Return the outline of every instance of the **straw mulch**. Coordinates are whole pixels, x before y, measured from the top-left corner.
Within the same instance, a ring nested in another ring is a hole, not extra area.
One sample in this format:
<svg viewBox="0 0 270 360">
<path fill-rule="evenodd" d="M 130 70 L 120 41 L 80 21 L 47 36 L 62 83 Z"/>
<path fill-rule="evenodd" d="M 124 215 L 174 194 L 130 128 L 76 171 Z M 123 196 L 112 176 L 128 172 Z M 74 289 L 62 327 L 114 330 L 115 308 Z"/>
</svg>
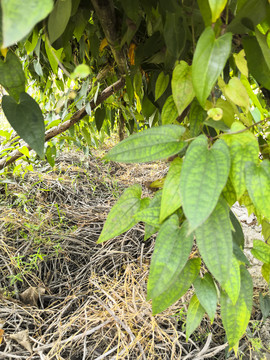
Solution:
<svg viewBox="0 0 270 360">
<path fill-rule="evenodd" d="M 53 172 L 47 164 L 36 172 L 27 174 L 24 178 L 6 178 L 0 186 L 1 211 L 0 216 L 0 359 L 68 359 L 72 360 L 131 359 L 225 359 L 224 333 L 218 315 L 213 325 L 205 318 L 199 328 L 187 342 L 184 331 L 185 314 L 191 294 L 185 296 L 164 312 L 154 317 L 151 313 L 151 302 L 146 302 L 146 287 L 150 261 L 154 246 L 155 236 L 144 243 L 144 225 L 139 224 L 124 234 L 104 244 L 96 244 L 108 212 L 119 196 L 128 185 L 136 183 L 142 184 L 145 195 L 149 195 L 145 183 L 166 174 L 168 163 L 138 165 L 134 166 L 103 162 L 96 157 L 86 158 L 80 153 L 62 153 Z M 251 353 L 248 342 L 244 340 L 241 351 Z"/>
</svg>

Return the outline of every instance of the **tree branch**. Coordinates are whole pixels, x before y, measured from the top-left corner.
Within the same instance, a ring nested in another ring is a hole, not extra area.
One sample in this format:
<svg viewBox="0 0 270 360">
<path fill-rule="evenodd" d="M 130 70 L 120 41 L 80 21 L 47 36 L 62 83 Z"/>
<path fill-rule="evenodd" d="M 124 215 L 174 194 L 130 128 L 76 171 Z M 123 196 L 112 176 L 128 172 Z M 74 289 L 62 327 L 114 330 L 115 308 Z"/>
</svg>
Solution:
<svg viewBox="0 0 270 360">
<path fill-rule="evenodd" d="M 83 108 L 78 111 L 68 120 L 63 123 L 48 130 L 45 134 L 45 142 L 64 132 L 72 126 L 77 123 L 84 118 L 87 114 L 84 106 Z M 100 95 L 97 98 L 96 103 L 92 99 L 90 103 L 91 110 L 93 110 L 100 104 L 106 100 L 111 95 L 119 90 L 124 87 L 126 79 L 122 78 L 102 91 Z M 24 156 L 18 148 L 10 155 L 6 157 L 0 161 L 0 170 L 4 168 L 23 156 Z M 26 146 L 30 150 L 32 150 L 30 146 L 26 144 L 22 144 L 22 146 Z"/>
<path fill-rule="evenodd" d="M 106 38 L 110 47 L 119 70 L 120 74 L 124 75 L 127 71 L 127 64 L 126 57 L 123 51 L 120 47 L 120 42 L 117 33 L 117 26 L 115 13 L 114 9 L 114 5 L 112 0 L 91 0 L 97 16 L 103 30 Z"/>
</svg>

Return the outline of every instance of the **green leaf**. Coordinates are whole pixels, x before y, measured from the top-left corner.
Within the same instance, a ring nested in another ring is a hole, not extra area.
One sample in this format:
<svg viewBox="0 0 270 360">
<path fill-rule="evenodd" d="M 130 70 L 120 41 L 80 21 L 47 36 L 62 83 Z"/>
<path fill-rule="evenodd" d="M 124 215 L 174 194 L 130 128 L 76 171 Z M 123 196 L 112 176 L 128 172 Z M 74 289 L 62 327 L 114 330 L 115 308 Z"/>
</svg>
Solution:
<svg viewBox="0 0 270 360">
<path fill-rule="evenodd" d="M 178 116 L 178 111 L 177 109 L 172 95 L 170 95 L 167 99 L 162 109 L 161 116 L 163 126 L 164 125 L 170 124 L 174 122 Z"/>
<path fill-rule="evenodd" d="M 217 292 L 215 284 L 212 277 L 209 273 L 206 273 L 204 277 L 202 278 L 198 277 L 195 281 L 194 283 L 195 291 L 200 303 L 207 313 L 208 314 L 211 321 L 213 323 L 216 311 L 217 303 Z"/>
<path fill-rule="evenodd" d="M 49 17 L 48 22 L 48 31 L 51 44 L 61 36 L 66 28 L 67 25 L 70 18 L 72 7 L 72 0 L 57 0 L 55 4 L 54 8 Z"/>
<path fill-rule="evenodd" d="M 230 128 L 234 121 L 234 110 L 231 104 L 227 101 L 220 98 L 216 101 L 216 107 L 221 108 L 223 112 L 222 119 L 225 124 L 226 125 Z"/>
<path fill-rule="evenodd" d="M 200 105 L 197 100 L 194 100 L 192 103 L 190 110 L 189 117 L 190 127 L 190 131 L 191 137 L 195 137 L 199 135 L 202 131 L 203 126 L 203 122 L 205 121 L 207 114 L 207 113 Z"/>
<path fill-rule="evenodd" d="M 78 78 L 85 78 L 91 73 L 90 68 L 88 65 L 85 64 L 81 64 L 77 66 L 74 71 L 71 75 L 72 80 L 73 79 Z"/>
<path fill-rule="evenodd" d="M 204 315 L 205 311 L 203 307 L 201 305 L 196 295 L 193 295 L 190 301 L 187 314 L 186 327 L 186 339 L 188 340 L 189 337 L 199 325 Z"/>
<path fill-rule="evenodd" d="M 228 0 L 207 0 L 209 1 L 209 5 L 212 13 L 212 22 L 215 23 L 216 21 L 220 16 L 226 5 L 227 1 Z"/>
<path fill-rule="evenodd" d="M 259 296 L 260 303 L 260 307 L 263 317 L 264 322 L 269 315 L 270 313 L 270 298 L 268 294 L 267 293 L 264 297 L 262 293 L 260 293 Z"/>
<path fill-rule="evenodd" d="M 266 217 L 267 220 L 270 220 L 270 201 L 269 203 L 270 195 L 270 174 L 269 176 L 270 168 L 270 164 L 268 160 L 264 160 L 258 167 L 253 163 L 247 163 L 245 170 L 245 176 L 247 189 L 250 197 L 255 207 L 262 215 Z"/>
<path fill-rule="evenodd" d="M 257 40 L 254 36 L 246 36 L 242 41 L 246 55 L 249 70 L 253 77 L 264 87 L 270 90 L 270 70 L 267 64 L 260 46 Z"/>
<path fill-rule="evenodd" d="M 163 71 L 158 75 L 158 77 L 156 82 L 155 91 L 155 101 L 157 101 L 163 94 L 167 88 L 169 83 L 169 74 L 165 75 Z"/>
<path fill-rule="evenodd" d="M 240 71 L 243 76 L 248 77 L 248 68 L 244 50 L 243 49 L 238 53 L 233 55 L 236 65 Z"/>
<path fill-rule="evenodd" d="M 233 243 L 233 253 L 237 260 L 248 266 L 250 266 L 250 262 L 249 261 L 242 250 L 241 249 L 234 241 Z"/>
<path fill-rule="evenodd" d="M 132 135 L 115 146 L 105 157 L 107 159 L 127 163 L 136 163 L 152 161 L 163 159 L 179 153 L 186 144 L 180 140 L 185 131 L 184 127 L 177 125 L 163 125 L 165 126 L 154 127 L 143 131 L 143 132 Z"/>
<path fill-rule="evenodd" d="M 20 100 L 19 105 L 12 97 L 8 96 L 3 96 L 2 101 L 2 107 L 5 115 L 10 124 L 20 137 L 42 158 L 44 157 L 44 150 L 45 128 L 43 116 L 41 110 L 35 100 L 31 96 L 26 93 L 20 93 Z"/>
<path fill-rule="evenodd" d="M 263 277 L 266 281 L 269 286 L 270 286 L 270 264 L 263 264 L 261 270 L 262 275 Z"/>
<path fill-rule="evenodd" d="M 229 276 L 223 286 L 224 289 L 228 295 L 233 305 L 235 305 L 239 296 L 240 290 L 241 281 L 240 276 L 240 269 L 239 264 L 236 258 L 233 255 L 232 259 Z"/>
<path fill-rule="evenodd" d="M 153 315 L 161 312 L 171 305 L 183 296 L 189 288 L 198 275 L 200 269 L 201 261 L 198 257 L 188 260 L 188 261 L 183 269 L 180 274 L 176 277 L 169 283 L 167 285 L 166 291 L 156 297 L 152 299 L 152 307 Z"/>
<path fill-rule="evenodd" d="M 237 198 L 230 176 L 227 181 L 226 186 L 224 188 L 222 192 L 222 194 L 225 199 L 230 207 L 237 201 Z"/>
<path fill-rule="evenodd" d="M 5 61 L 0 60 L 0 83 L 5 89 L 9 94 L 11 96 L 18 102 L 20 97 L 20 94 L 25 91 L 25 77 L 24 72 L 22 68 L 22 65 L 19 59 L 12 51 L 8 51 Z"/>
<path fill-rule="evenodd" d="M 181 206 L 180 191 L 180 177 L 182 165 L 182 159 L 176 158 L 171 164 L 167 175 L 164 184 L 162 195 L 160 214 L 160 221 L 161 223 L 169 216 L 173 213 Z"/>
<path fill-rule="evenodd" d="M 253 243 L 253 248 L 251 251 L 252 255 L 256 258 L 264 263 L 270 264 L 270 245 L 260 240 L 254 240 Z"/>
<path fill-rule="evenodd" d="M 106 110 L 105 107 L 100 107 L 102 108 L 97 108 L 95 112 L 95 120 L 96 126 L 98 131 L 100 131 L 102 127 L 106 114 Z"/>
<path fill-rule="evenodd" d="M 245 176 L 245 165 L 249 162 L 257 163 L 258 159 L 259 151 L 259 147 L 258 142 L 255 136 L 249 131 L 246 131 L 241 133 L 224 135 L 222 138 L 227 144 L 230 150 L 231 162 L 230 178 L 232 182 L 234 188 L 238 199 L 243 195 L 246 189 Z M 245 126 L 239 122 L 234 122 L 231 127 L 231 131 L 236 132 L 245 129 Z"/>
<path fill-rule="evenodd" d="M 251 29 L 253 30 L 257 24 L 259 24 L 264 18 L 267 11 L 267 0 L 247 0 L 243 5 L 231 23 L 228 25 L 227 30 L 237 34 L 241 34 L 248 33 Z"/>
<path fill-rule="evenodd" d="M 184 160 L 181 173 L 180 182 L 180 188 L 182 204 L 184 212 L 190 224 L 190 231 L 193 231 L 207 219 L 214 209 L 218 201 L 220 195 L 227 181 L 230 168 L 230 157 L 227 145 L 221 140 L 217 140 L 210 150 L 208 149 L 207 138 L 202 135 L 193 141 L 189 147 Z"/>
<path fill-rule="evenodd" d="M 159 233 L 156 240 L 154 252 L 152 257 L 148 282 L 147 287 L 147 299 L 153 299 L 167 291 L 168 286 L 176 280 L 187 262 L 193 243 L 193 236 L 187 236 L 188 225 L 186 221 L 179 229 L 179 221 L 177 215 L 172 215 L 160 228 Z"/>
<path fill-rule="evenodd" d="M 219 281 L 221 285 L 225 284 L 230 273 L 233 250 L 232 237 L 230 223 L 228 206 L 224 200 L 220 199 L 215 209 L 207 220 L 199 227 L 195 230 L 197 244 L 202 258 L 209 270 L 215 277 Z"/>
<path fill-rule="evenodd" d="M 135 213 L 134 219 L 138 222 L 142 221 L 156 228 L 159 227 L 159 218 L 160 212 L 161 200 L 162 192 L 158 191 L 154 197 L 150 202 L 148 206 L 141 210 L 136 214 Z"/>
<path fill-rule="evenodd" d="M 181 61 L 176 66 L 173 71 L 172 82 L 171 80 L 172 92 L 173 98 L 178 111 L 178 115 L 181 115 L 185 108 L 190 104 L 193 99 L 195 95 L 193 88 L 192 81 L 192 72 L 191 67 L 185 61 Z"/>
<path fill-rule="evenodd" d="M 263 220 L 262 223 L 262 234 L 266 243 L 268 243 L 270 239 L 270 223 L 265 220 Z"/>
<path fill-rule="evenodd" d="M 37 23 L 43 19 L 52 11 L 53 7 L 53 0 L 44 0 L 40 1 L 34 0 L 30 1 L 12 0 L 1 0 L 2 14 L 2 24 L 3 46 L 5 48 L 9 47 L 25 37 L 33 28 Z"/>
<path fill-rule="evenodd" d="M 253 287 L 252 279 L 248 271 L 242 266 L 240 267 L 241 281 L 241 286 L 239 296 L 237 301 L 234 306 L 229 296 L 225 292 L 221 291 L 221 314 L 222 320 L 226 333 L 230 348 L 237 344 L 243 335 L 245 331 L 249 321 L 251 314 L 252 307 Z"/>
<path fill-rule="evenodd" d="M 246 89 L 239 78 L 235 77 L 234 77 L 230 79 L 229 83 L 225 86 L 224 91 L 226 98 L 227 98 L 231 101 L 237 105 L 246 109 L 250 108 L 249 107 L 249 96 L 246 90 Z"/>
<path fill-rule="evenodd" d="M 163 35 L 165 40 L 165 43 L 169 53 L 176 59 L 179 58 L 185 46 L 186 40 L 186 27 L 183 19 L 180 12 L 170 12 L 166 11 L 166 18 L 165 22 Z"/>
<path fill-rule="evenodd" d="M 211 10 L 209 5 L 209 1 L 201 0 L 197 0 L 201 15 L 202 15 L 204 22 L 206 27 L 211 25 L 211 21 L 212 17 Z"/>
<path fill-rule="evenodd" d="M 270 49 L 267 42 L 267 35 L 263 35 L 258 29 L 257 27 L 255 30 L 255 32 L 257 40 L 262 52 L 265 62 L 268 67 L 269 70 L 270 68 Z"/>
<path fill-rule="evenodd" d="M 55 74 L 57 75 L 58 71 L 58 64 L 61 58 L 61 55 L 63 51 L 63 48 L 56 50 L 50 45 L 47 39 L 46 39 L 45 43 L 45 47 L 46 53 L 48 57 L 49 62 L 54 73 Z"/>
<path fill-rule="evenodd" d="M 244 235 L 241 225 L 239 221 L 233 212 L 233 211 L 230 210 L 230 219 L 234 229 L 234 231 L 232 231 L 233 242 L 243 249 L 245 244 Z"/>
<path fill-rule="evenodd" d="M 129 100 L 132 105 L 134 98 L 134 91 L 132 81 L 130 77 L 131 76 L 126 76 L 126 88 Z"/>
<path fill-rule="evenodd" d="M 115 237 L 128 230 L 136 224 L 136 220 L 132 217 L 140 210 L 141 204 L 141 192 L 142 190 L 140 185 L 137 184 L 127 189 L 126 189 L 115 205 L 114 205 L 109 213 L 100 236 L 97 243 L 101 243 Z"/>
<path fill-rule="evenodd" d="M 216 40 L 214 31 L 211 27 L 207 27 L 199 38 L 193 59 L 192 72 L 192 78 L 194 90 L 199 103 L 204 107 L 207 99 L 213 87 L 225 65 L 230 53 L 231 47 L 232 35 L 231 33 L 227 33 L 217 39 Z"/>
<path fill-rule="evenodd" d="M 159 227 L 154 227 L 146 223 L 145 226 L 145 230 L 144 241 L 145 241 L 151 237 L 151 236 L 159 231 Z"/>
</svg>

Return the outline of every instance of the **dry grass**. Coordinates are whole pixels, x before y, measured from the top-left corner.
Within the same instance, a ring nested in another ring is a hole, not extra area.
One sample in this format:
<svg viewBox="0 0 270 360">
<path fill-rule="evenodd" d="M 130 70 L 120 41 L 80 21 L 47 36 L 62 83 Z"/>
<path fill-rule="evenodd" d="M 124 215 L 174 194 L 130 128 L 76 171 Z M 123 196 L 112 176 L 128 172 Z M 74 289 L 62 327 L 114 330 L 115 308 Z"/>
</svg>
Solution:
<svg viewBox="0 0 270 360">
<path fill-rule="evenodd" d="M 96 243 L 109 210 L 123 189 L 134 183 L 142 183 L 145 196 L 149 193 L 144 183 L 163 176 L 167 169 L 167 164 L 121 165 L 112 163 L 104 164 L 98 158 L 84 159 L 80 153 L 61 155 L 54 172 L 47 165 L 36 173 L 30 173 L 23 179 L 10 179 L 1 185 L 0 242 L 0 331 L 0 359 L 68 359 L 73 360 L 100 359 L 198 359 L 225 359 L 224 333 L 218 316 L 212 327 L 206 317 L 201 326 L 187 342 L 184 333 L 185 317 L 182 313 L 182 309 L 186 310 L 190 293 L 161 314 L 153 317 L 151 311 L 151 303 L 146 300 L 146 286 L 150 261 L 154 246 L 155 236 L 143 242 L 144 230 L 140 223 L 125 234 L 102 245 Z M 244 342 L 243 351 L 247 351 L 248 342 Z M 24 296 L 24 291 L 30 289 L 30 294 Z"/>
</svg>

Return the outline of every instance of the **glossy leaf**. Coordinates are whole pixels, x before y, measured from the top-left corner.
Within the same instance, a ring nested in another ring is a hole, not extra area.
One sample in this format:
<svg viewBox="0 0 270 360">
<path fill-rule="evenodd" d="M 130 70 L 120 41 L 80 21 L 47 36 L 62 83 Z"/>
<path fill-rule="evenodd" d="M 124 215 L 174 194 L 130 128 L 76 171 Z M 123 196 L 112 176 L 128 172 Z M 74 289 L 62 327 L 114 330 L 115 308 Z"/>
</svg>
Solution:
<svg viewBox="0 0 270 360">
<path fill-rule="evenodd" d="M 188 261 L 183 269 L 180 274 L 176 277 L 169 283 L 167 285 L 166 291 L 156 297 L 152 299 L 152 307 L 153 315 L 161 312 L 167 308 L 178 300 L 184 295 L 198 275 L 200 269 L 201 261 L 199 258 L 193 258 Z"/>
<path fill-rule="evenodd" d="M 233 305 L 235 305 L 239 296 L 240 290 L 241 281 L 240 276 L 240 268 L 237 260 L 233 255 L 232 259 L 229 276 L 223 286 L 224 289 L 228 295 Z"/>
<path fill-rule="evenodd" d="M 168 86 L 169 82 L 169 74 L 165 75 L 164 72 L 161 72 L 158 77 L 156 82 L 155 91 L 155 101 L 157 101 L 163 94 L 166 90 Z"/>
<path fill-rule="evenodd" d="M 48 31 L 51 44 L 52 43 L 60 37 L 63 33 L 66 28 L 67 25 L 70 18 L 72 7 L 72 0 L 57 0 L 55 4 L 54 8 L 49 17 L 48 22 Z"/>
<path fill-rule="evenodd" d="M 214 31 L 211 27 L 207 27 L 199 38 L 193 59 L 192 70 L 192 75 L 193 87 L 197 98 L 200 104 L 204 107 L 206 100 L 225 65 L 231 50 L 232 33 L 227 33 L 217 39 L 216 40 Z"/>
<path fill-rule="evenodd" d="M 20 100 L 18 105 L 15 99 L 10 96 L 3 96 L 2 101 L 2 107 L 5 115 L 10 124 L 20 137 L 42 158 L 44 157 L 44 150 L 45 128 L 44 122 L 43 115 L 39 106 L 33 98 L 28 94 L 24 92 L 20 94 Z"/>
<path fill-rule="evenodd" d="M 203 278 L 198 277 L 195 281 L 194 283 L 195 291 L 200 303 L 205 310 L 209 316 L 209 317 L 212 323 L 213 322 L 215 316 L 217 304 L 217 292 L 215 284 L 212 277 L 209 273 L 206 273 Z"/>
<path fill-rule="evenodd" d="M 186 327 L 186 338 L 188 339 L 190 336 L 199 325 L 204 315 L 205 311 L 201 304 L 196 295 L 193 295 L 190 301 L 187 314 Z"/>
<path fill-rule="evenodd" d="M 179 229 L 179 221 L 177 215 L 172 215 L 169 219 L 165 221 L 163 225 L 161 226 L 156 240 L 154 252 L 152 257 L 147 288 L 147 299 L 153 299 L 167 291 L 169 284 L 173 283 L 181 275 L 179 275 L 187 262 L 193 243 L 193 236 L 187 236 L 188 225 L 186 221 Z"/>
<path fill-rule="evenodd" d="M 99 131 L 101 130 L 103 123 L 105 119 L 106 114 L 106 110 L 105 107 L 101 107 L 101 108 L 96 109 L 95 114 L 95 121 L 98 132 Z"/>
<path fill-rule="evenodd" d="M 9 47 L 25 37 L 33 28 L 36 24 L 42 20 L 52 11 L 53 7 L 53 0 L 32 1 L 10 0 L 1 0 L 2 16 L 2 25 L 3 47 Z"/>
<path fill-rule="evenodd" d="M 221 314 L 222 320 L 226 333 L 230 348 L 237 344 L 243 335 L 245 331 L 249 321 L 251 314 L 252 306 L 253 286 L 252 279 L 248 271 L 241 265 L 240 271 L 241 277 L 241 284 L 239 296 L 237 301 L 234 306 L 227 294 L 222 291 L 221 294 Z"/>
<path fill-rule="evenodd" d="M 207 220 L 199 227 L 195 230 L 197 244 L 202 258 L 209 270 L 222 285 L 226 283 L 230 272 L 233 250 L 232 236 L 231 232 L 228 206 L 224 200 L 219 200 L 215 209 Z"/>
<path fill-rule="evenodd" d="M 270 220 L 270 201 L 269 203 L 270 195 L 270 164 L 268 160 L 264 160 L 258 167 L 253 163 L 249 163 L 246 165 L 245 172 L 246 185 L 248 190 L 249 195 L 255 207 L 262 215 L 266 217 L 266 219 Z"/>
<path fill-rule="evenodd" d="M 18 102 L 20 97 L 20 94 L 25 91 L 25 77 L 24 72 L 22 68 L 22 65 L 19 59 L 12 51 L 8 51 L 5 61 L 0 60 L 0 83 L 5 89 L 9 94 L 11 96 Z"/>
<path fill-rule="evenodd" d="M 212 14 L 212 22 L 214 23 L 220 16 L 226 5 L 227 1 L 228 0 L 209 0 L 209 4 Z"/>
<path fill-rule="evenodd" d="M 169 124 L 171 124 L 175 122 L 177 117 L 178 117 L 178 111 L 177 109 L 172 95 L 170 95 L 167 99 L 162 109 L 161 117 L 163 126 L 164 125 Z"/>
<path fill-rule="evenodd" d="M 259 151 L 259 147 L 258 142 L 255 136 L 249 131 L 246 131 L 241 133 L 224 135 L 222 138 L 227 144 L 230 150 L 231 162 L 230 178 L 234 187 L 238 199 L 243 195 L 246 189 L 245 176 L 245 167 L 248 162 L 257 163 L 258 159 Z M 245 126 L 238 122 L 234 122 L 231 128 L 231 132 L 236 132 L 245 129 Z"/>
<path fill-rule="evenodd" d="M 127 163 L 138 163 L 158 160 L 166 158 L 176 154 L 186 145 L 181 139 L 185 131 L 184 127 L 177 125 L 164 125 L 166 126 L 154 127 L 146 130 L 140 133 L 135 134 L 129 137 L 118 144 L 106 155 L 106 159 Z"/>
<path fill-rule="evenodd" d="M 259 44 L 257 40 L 254 36 L 250 36 L 243 38 L 243 44 L 246 55 L 249 70 L 252 75 L 261 85 L 270 90 L 270 70 L 264 58 L 263 53 Z"/>
<path fill-rule="evenodd" d="M 180 180 L 180 186 L 181 198 L 184 212 L 190 224 L 190 231 L 192 231 L 204 222 L 210 215 L 214 209 L 218 201 L 220 195 L 227 181 L 230 168 L 230 157 L 228 147 L 222 140 L 217 140 L 210 150 L 208 149 L 207 138 L 202 135 L 192 142 L 188 149 L 183 163 Z"/>
<path fill-rule="evenodd" d="M 260 23 L 264 18 L 267 11 L 267 0 L 247 0 L 240 9 L 235 17 L 228 26 L 226 30 L 237 34 L 241 34 L 248 33 L 249 31 L 254 29 L 256 25 Z"/>
<path fill-rule="evenodd" d="M 250 108 L 249 107 L 249 96 L 244 86 L 239 78 L 235 77 L 233 77 L 225 87 L 224 91 L 226 98 L 227 98 L 231 101 L 237 105 L 246 109 Z"/>
<path fill-rule="evenodd" d="M 132 217 L 140 210 L 141 204 L 141 193 L 142 189 L 139 185 L 135 185 L 125 190 L 125 191 L 119 199 L 115 205 L 114 205 L 109 213 L 100 236 L 97 243 L 101 243 L 115 237 L 128 230 L 136 224 L 136 220 Z"/>
<path fill-rule="evenodd" d="M 182 159 L 176 158 L 171 164 L 167 175 L 165 181 L 162 193 L 161 207 L 160 212 L 160 222 L 162 222 L 169 216 L 173 213 L 181 206 L 180 189 L 180 177 L 182 165 Z"/>
<path fill-rule="evenodd" d="M 193 99 L 195 95 L 193 88 L 192 81 L 192 72 L 191 67 L 185 61 L 180 61 L 180 63 L 174 68 L 171 85 L 172 87 L 172 93 L 174 101 L 178 111 L 178 115 L 181 115 L 185 108 L 190 104 Z"/>
<path fill-rule="evenodd" d="M 270 245 L 260 240 L 253 240 L 253 247 L 251 251 L 252 255 L 256 258 L 264 263 L 270 264 Z"/>
</svg>

